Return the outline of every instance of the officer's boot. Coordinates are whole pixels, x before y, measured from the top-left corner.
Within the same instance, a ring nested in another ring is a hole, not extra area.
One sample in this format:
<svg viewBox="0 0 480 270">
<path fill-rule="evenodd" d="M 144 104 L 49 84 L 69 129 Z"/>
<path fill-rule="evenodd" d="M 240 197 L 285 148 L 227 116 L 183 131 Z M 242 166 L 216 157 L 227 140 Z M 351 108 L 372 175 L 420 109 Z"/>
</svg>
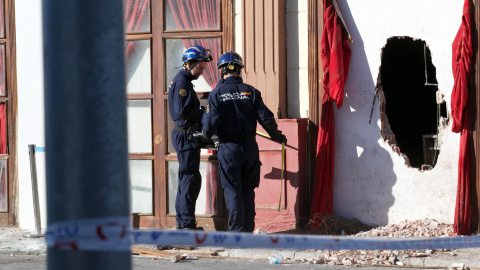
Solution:
<svg viewBox="0 0 480 270">
<path fill-rule="evenodd" d="M 203 227 L 197 227 L 196 225 L 196 221 L 193 221 L 188 224 L 184 226 L 183 227 L 184 230 L 202 230 L 202 231 L 204 230 Z"/>
</svg>

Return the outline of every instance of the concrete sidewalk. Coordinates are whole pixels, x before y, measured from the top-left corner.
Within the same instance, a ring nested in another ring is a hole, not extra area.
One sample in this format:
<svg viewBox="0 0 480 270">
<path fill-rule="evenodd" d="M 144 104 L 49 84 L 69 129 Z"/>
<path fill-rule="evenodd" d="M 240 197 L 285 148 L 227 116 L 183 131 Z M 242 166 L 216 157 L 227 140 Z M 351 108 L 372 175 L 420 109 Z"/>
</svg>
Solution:
<svg viewBox="0 0 480 270">
<path fill-rule="evenodd" d="M 429 251 L 421 250 L 408 253 L 415 255 L 411 256 L 403 255 L 397 251 L 337 251 L 303 250 L 283 250 L 261 249 L 230 249 L 202 247 L 190 249 L 184 248 L 169 249 L 162 251 L 167 254 L 187 254 L 201 258 L 220 258 L 224 257 L 235 258 L 258 259 L 268 260 L 269 256 L 282 254 L 286 262 L 291 261 L 298 261 L 322 264 L 337 265 L 365 266 L 378 265 L 392 266 L 397 265 L 401 267 L 409 266 L 416 267 L 435 267 L 452 268 L 452 266 L 463 266 L 467 268 L 480 268 L 480 248 L 457 249 L 446 251 Z M 44 238 L 30 238 L 25 236 L 32 232 L 22 230 L 15 228 L 0 228 L 0 253 L 13 254 L 41 254 L 47 252 L 47 247 Z M 135 247 L 150 251 L 154 254 L 157 249 L 155 245 L 135 245 Z M 391 259 L 391 253 L 396 255 L 394 260 Z M 388 263 L 390 257 L 391 265 Z M 368 264 L 361 263 L 366 261 Z"/>
</svg>

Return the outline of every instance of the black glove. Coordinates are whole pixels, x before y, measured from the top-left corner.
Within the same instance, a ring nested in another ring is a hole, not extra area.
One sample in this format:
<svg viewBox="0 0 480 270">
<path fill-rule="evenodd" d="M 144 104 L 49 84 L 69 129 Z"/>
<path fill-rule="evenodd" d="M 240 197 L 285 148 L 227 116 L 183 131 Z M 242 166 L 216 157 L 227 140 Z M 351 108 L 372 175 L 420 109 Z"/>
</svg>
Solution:
<svg viewBox="0 0 480 270">
<path fill-rule="evenodd" d="M 218 135 L 216 134 L 215 134 L 211 136 L 211 139 L 214 143 L 214 145 L 217 149 L 218 147 L 220 142 L 219 141 Z"/>
<path fill-rule="evenodd" d="M 210 137 L 212 136 L 208 136 L 207 132 L 205 130 L 201 130 L 201 134 L 202 138 L 206 140 L 210 140 Z"/>
<path fill-rule="evenodd" d="M 287 139 L 285 135 L 283 134 L 282 133 L 282 132 L 277 130 L 277 132 L 272 132 L 272 135 L 270 136 L 273 141 L 280 143 L 285 143 L 285 144 L 287 143 Z"/>
<path fill-rule="evenodd" d="M 198 131 L 199 127 L 201 130 L 201 124 L 200 126 L 199 122 L 194 122 L 194 123 L 190 125 L 186 132 L 188 136 L 189 140 L 194 140 L 193 135 L 194 133 Z M 187 121 L 186 122 L 187 124 Z"/>
<path fill-rule="evenodd" d="M 283 143 L 287 144 L 287 139 L 285 135 L 283 134 L 281 134 L 280 137 L 280 139 L 275 142 Z"/>
</svg>

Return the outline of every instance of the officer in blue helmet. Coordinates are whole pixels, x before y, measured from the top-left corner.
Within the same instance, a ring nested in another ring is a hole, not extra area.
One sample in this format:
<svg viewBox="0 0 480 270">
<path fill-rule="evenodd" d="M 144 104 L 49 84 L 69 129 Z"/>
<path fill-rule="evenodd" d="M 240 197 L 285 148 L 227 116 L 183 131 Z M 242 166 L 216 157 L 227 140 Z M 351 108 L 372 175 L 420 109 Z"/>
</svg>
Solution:
<svg viewBox="0 0 480 270">
<path fill-rule="evenodd" d="M 199 45 L 193 45 L 184 52 L 182 59 L 183 63 L 183 67 L 174 78 L 171 83 L 168 91 L 169 113 L 175 124 L 171 137 L 173 145 L 176 151 L 179 165 L 177 194 L 175 204 L 176 213 L 177 229 L 204 229 L 196 226 L 195 213 L 196 201 L 200 191 L 202 178 L 199 171 L 200 157 L 200 149 L 193 140 L 193 133 L 201 130 L 201 121 L 204 110 L 200 105 L 200 102 L 193 87 L 192 80 L 196 80 L 204 71 L 208 62 L 212 60 L 211 52 Z"/>
<path fill-rule="evenodd" d="M 286 137 L 278 130 L 274 115 L 265 105 L 262 99 L 260 91 L 250 85 L 243 83 L 241 76 L 241 70 L 244 66 L 241 56 L 233 51 L 222 54 L 217 65 L 221 72 L 222 78 L 209 96 L 207 105 L 202 122 L 204 137 L 211 138 L 216 132 L 219 140 L 218 149 L 218 159 L 221 183 L 224 190 L 225 198 L 229 216 L 229 231 L 253 232 L 255 225 L 255 194 L 254 189 L 259 186 L 260 176 L 260 168 L 259 151 L 256 139 L 256 126 L 258 121 L 270 135 L 271 139 L 277 142 L 287 142 Z"/>
</svg>

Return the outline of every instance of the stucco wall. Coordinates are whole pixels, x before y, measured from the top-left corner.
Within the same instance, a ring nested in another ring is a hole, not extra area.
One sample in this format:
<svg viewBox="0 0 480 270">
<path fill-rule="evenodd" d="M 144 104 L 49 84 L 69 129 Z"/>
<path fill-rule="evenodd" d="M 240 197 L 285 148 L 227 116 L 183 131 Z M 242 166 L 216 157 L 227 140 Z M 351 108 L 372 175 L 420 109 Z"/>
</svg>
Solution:
<svg viewBox="0 0 480 270">
<path fill-rule="evenodd" d="M 41 16 L 41 0 L 23 0 L 15 2 L 16 34 L 17 61 L 18 107 L 17 146 L 18 152 L 18 174 L 19 192 L 18 201 L 19 205 L 18 214 L 18 223 L 20 228 L 25 229 L 35 229 L 33 209 L 30 166 L 28 151 L 28 144 L 34 144 L 38 147 L 45 147 L 44 128 L 44 114 L 43 53 L 42 23 Z M 37 168 L 40 204 L 41 205 L 42 227 L 46 227 L 45 170 L 45 153 L 37 153 Z"/>
<path fill-rule="evenodd" d="M 392 151 L 391 147 L 380 136 L 379 101 L 375 102 L 372 124 L 368 124 L 381 58 L 381 50 L 386 44 L 388 38 L 394 36 L 407 36 L 424 40 L 430 48 L 440 90 L 445 96 L 449 109 L 453 78 L 451 67 L 451 45 L 461 22 L 463 0 L 394 0 L 386 1 L 372 0 L 356 1 L 339 0 L 339 4 L 354 41 L 351 45 L 352 54 L 348 78 L 345 88 L 345 99 L 342 109 L 335 109 L 336 141 L 334 188 L 334 214 L 346 217 L 355 218 L 368 223 L 380 225 L 398 222 L 405 219 L 413 220 L 425 218 L 434 218 L 442 222 L 453 223 L 456 191 L 459 142 L 459 135 L 451 132 L 450 125 L 441 139 L 443 143 L 436 167 L 431 171 L 421 172 L 417 169 L 407 167 L 402 157 Z"/>
</svg>

